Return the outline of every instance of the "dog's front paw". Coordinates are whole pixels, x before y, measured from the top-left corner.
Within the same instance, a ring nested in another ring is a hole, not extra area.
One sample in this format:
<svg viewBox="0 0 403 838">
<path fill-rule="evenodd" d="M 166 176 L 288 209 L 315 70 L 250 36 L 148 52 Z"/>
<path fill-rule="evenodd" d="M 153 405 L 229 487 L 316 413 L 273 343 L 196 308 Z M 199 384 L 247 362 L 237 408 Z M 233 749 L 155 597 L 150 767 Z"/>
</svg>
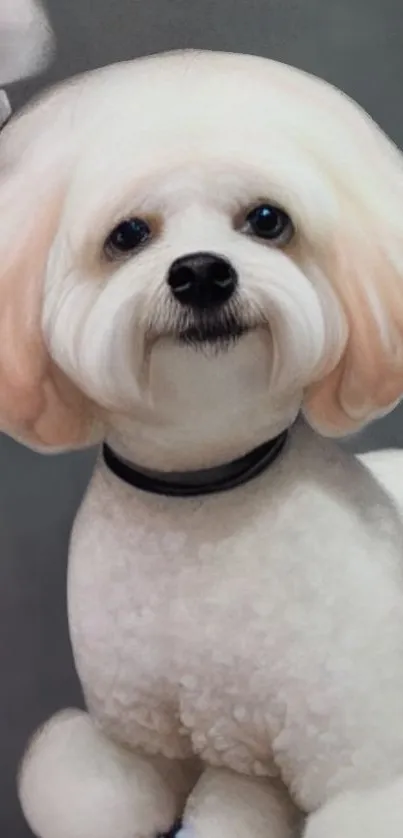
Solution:
<svg viewBox="0 0 403 838">
<path fill-rule="evenodd" d="M 403 838 L 403 778 L 381 788 L 364 791 L 345 793 L 335 798 L 308 819 L 303 838 L 381 838 Z"/>
<path fill-rule="evenodd" d="M 294 806 L 285 789 L 279 782 L 238 774 L 227 769 L 208 767 L 203 773 L 188 799 L 183 818 L 183 827 L 176 838 L 290 838 L 295 837 L 295 828 L 300 824 L 301 814 Z"/>
<path fill-rule="evenodd" d="M 148 759 L 130 752 L 107 739 L 86 714 L 72 711 L 55 716 L 34 739 L 23 762 L 19 787 L 23 810 L 34 834 L 42 838 L 155 838 L 169 831 L 177 815 L 177 803 L 173 790 Z"/>
</svg>

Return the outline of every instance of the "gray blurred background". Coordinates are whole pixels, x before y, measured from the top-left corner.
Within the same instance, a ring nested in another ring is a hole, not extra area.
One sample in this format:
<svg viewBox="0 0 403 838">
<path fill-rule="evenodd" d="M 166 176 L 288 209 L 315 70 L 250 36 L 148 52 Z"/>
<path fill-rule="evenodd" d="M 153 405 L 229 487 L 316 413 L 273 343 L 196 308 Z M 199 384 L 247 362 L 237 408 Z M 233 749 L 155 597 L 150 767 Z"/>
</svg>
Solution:
<svg viewBox="0 0 403 838">
<path fill-rule="evenodd" d="M 47 6 L 58 41 L 57 58 L 45 77 L 20 85 L 10 91 L 14 107 L 19 107 L 43 86 L 83 70 L 148 53 L 183 47 L 209 48 L 259 54 L 287 62 L 326 78 L 359 101 L 401 147 L 403 143 L 402 87 L 403 79 L 403 18 L 400 0 L 239 0 L 48 0 Z M 72 662 L 66 620 L 65 581 L 68 538 L 72 520 L 89 477 L 94 457 L 93 452 L 50 458 L 36 455 L 0 436 L 0 461 L 3 474 L 0 486 L 0 831 L 1 838 L 28 838 L 31 834 L 20 815 L 15 792 L 15 777 L 19 758 L 32 731 L 57 709 L 82 702 Z M 403 409 L 397 411 L 347 444 L 356 450 L 403 445 Z"/>
</svg>

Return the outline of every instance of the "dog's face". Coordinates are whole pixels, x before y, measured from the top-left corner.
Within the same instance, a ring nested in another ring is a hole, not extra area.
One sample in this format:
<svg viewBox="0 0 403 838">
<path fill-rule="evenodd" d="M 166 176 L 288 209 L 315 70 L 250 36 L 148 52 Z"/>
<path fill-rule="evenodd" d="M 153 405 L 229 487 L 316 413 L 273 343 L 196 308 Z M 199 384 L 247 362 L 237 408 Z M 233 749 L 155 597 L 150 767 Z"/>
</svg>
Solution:
<svg viewBox="0 0 403 838">
<path fill-rule="evenodd" d="M 403 393 L 402 333 L 403 319 L 403 172 L 400 155 L 364 114 L 335 90 L 296 71 L 262 60 L 237 56 L 184 53 L 135 62 L 104 70 L 60 89 L 7 128 L 3 140 L 0 237 L 2 253 L 12 241 L 0 286 L 9 313 L 3 317 L 0 404 L 7 426 L 38 445 L 73 445 L 87 438 L 94 421 L 137 447 L 137 459 L 165 467 L 196 466 L 253 446 L 288 426 L 302 407 L 314 425 L 326 433 L 344 433 L 390 407 Z"/>
</svg>

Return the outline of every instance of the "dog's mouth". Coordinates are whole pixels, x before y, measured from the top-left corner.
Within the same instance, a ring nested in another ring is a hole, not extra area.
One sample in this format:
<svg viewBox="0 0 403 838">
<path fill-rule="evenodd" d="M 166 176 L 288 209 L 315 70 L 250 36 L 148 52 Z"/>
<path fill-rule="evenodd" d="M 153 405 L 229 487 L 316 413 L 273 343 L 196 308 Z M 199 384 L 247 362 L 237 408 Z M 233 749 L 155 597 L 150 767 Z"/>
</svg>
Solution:
<svg viewBox="0 0 403 838">
<path fill-rule="evenodd" d="M 196 349 L 211 348 L 218 350 L 228 350 L 253 328 L 253 324 L 249 322 L 234 308 L 227 308 L 214 311 L 181 314 L 175 330 L 175 336 L 180 344 Z"/>
<path fill-rule="evenodd" d="M 162 338 L 167 338 L 181 346 L 201 351 L 211 351 L 215 353 L 230 350 L 245 336 L 255 330 L 266 326 L 261 316 L 234 301 L 232 304 L 213 309 L 208 309 L 199 311 L 171 306 L 155 310 L 153 321 L 148 328 L 147 340 L 152 343 Z"/>
<path fill-rule="evenodd" d="M 199 348 L 204 346 L 213 347 L 220 349 L 228 349 L 250 330 L 250 327 L 240 322 L 235 321 L 231 323 L 211 322 L 196 322 L 180 330 L 178 334 L 178 339 L 180 343 L 190 347 Z"/>
</svg>

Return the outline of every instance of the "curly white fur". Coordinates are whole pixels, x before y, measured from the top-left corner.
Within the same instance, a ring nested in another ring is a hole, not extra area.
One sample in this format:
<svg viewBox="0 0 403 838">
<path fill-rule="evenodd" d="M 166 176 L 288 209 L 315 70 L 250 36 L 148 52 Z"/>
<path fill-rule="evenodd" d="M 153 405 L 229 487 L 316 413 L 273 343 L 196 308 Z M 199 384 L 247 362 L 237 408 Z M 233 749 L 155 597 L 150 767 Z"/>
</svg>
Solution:
<svg viewBox="0 0 403 838">
<path fill-rule="evenodd" d="M 69 615 L 74 654 L 90 713 L 58 716 L 35 738 L 23 763 L 20 781 L 21 803 L 34 832 L 43 838 L 154 838 L 184 812 L 184 835 L 199 838 L 290 838 L 306 816 L 305 838 L 371 837 L 382 828 L 385 838 L 400 836 L 403 819 L 400 791 L 403 775 L 403 618 L 401 454 L 387 454 L 360 461 L 341 452 L 318 433 L 342 435 L 392 407 L 403 391 L 403 169 L 400 155 L 369 118 L 337 91 L 296 71 L 254 58 L 182 52 L 109 68 L 60 87 L 10 125 L 0 139 L 0 334 L 0 414 L 5 428 L 38 448 L 75 447 L 103 438 L 135 464 L 167 471 L 217 465 L 292 427 L 285 453 L 264 475 L 229 493 L 193 499 L 162 498 L 127 488 L 99 463 L 73 532 L 69 574 Z M 184 345 L 179 338 L 182 313 L 165 280 L 174 259 L 195 251 L 215 252 L 230 261 L 240 277 L 235 315 L 247 330 L 226 346 Z M 284 248 L 275 248 L 249 235 L 244 222 L 249 208 L 261 200 L 280 205 L 292 218 L 296 234 Z M 122 260 L 107 260 L 102 245 L 117 221 L 134 215 L 148 220 L 154 237 L 139 253 Z"/>
</svg>

